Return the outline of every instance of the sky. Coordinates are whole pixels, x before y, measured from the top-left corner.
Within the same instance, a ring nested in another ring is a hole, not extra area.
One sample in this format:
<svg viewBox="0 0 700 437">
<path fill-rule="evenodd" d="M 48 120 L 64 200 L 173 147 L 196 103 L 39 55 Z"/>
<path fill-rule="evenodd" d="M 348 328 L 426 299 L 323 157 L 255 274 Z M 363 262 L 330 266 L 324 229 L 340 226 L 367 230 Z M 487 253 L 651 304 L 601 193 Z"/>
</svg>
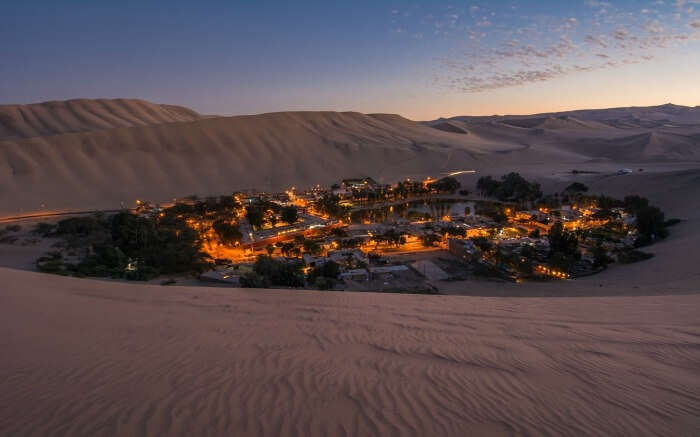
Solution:
<svg viewBox="0 0 700 437">
<path fill-rule="evenodd" d="M 293 110 L 325 110 L 397 113 L 417 121 L 457 115 L 523 114 L 574 109 L 665 104 L 700 105 L 700 0 L 554 0 L 426 1 L 368 0 L 346 1 L 170 1 L 30 0 L 3 5 L 0 21 L 0 104 L 27 103 L 74 98 L 135 98 L 190 107 L 204 114 L 234 115 Z"/>
</svg>

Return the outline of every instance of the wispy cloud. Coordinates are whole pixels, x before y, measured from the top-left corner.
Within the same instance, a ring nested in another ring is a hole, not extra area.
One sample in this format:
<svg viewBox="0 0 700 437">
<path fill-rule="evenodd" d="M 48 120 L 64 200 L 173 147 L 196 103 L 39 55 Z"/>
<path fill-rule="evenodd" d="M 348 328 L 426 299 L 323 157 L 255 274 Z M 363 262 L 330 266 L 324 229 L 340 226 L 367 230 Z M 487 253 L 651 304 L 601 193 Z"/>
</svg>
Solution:
<svg viewBox="0 0 700 437">
<path fill-rule="evenodd" d="M 576 14 L 557 16 L 531 12 L 515 1 L 510 6 L 491 9 L 483 4 L 426 13 L 423 20 L 412 25 L 419 27 L 430 24 L 435 44 L 458 41 L 461 48 L 441 58 L 436 82 L 451 89 L 471 93 L 544 82 L 566 76 L 652 61 L 660 53 L 700 38 L 700 15 L 694 5 L 700 5 L 700 0 L 650 0 L 643 5 L 625 9 L 611 2 L 596 0 L 582 0 Z"/>
</svg>

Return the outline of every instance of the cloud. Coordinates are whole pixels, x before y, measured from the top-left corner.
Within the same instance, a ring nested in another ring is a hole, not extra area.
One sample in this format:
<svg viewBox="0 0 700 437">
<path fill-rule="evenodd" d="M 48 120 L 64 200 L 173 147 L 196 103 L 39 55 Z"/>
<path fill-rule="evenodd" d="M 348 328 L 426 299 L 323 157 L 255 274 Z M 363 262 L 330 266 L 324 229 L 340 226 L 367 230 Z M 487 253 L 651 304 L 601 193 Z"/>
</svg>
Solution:
<svg viewBox="0 0 700 437">
<path fill-rule="evenodd" d="M 591 35 L 587 35 L 584 37 L 584 41 L 588 43 L 598 45 L 604 48 L 608 48 L 608 44 L 606 43 L 602 37 L 598 37 Z"/>
<path fill-rule="evenodd" d="M 685 0 L 679 9 L 676 0 L 642 0 L 642 7 L 596 0 L 585 0 L 585 4 L 592 9 L 581 9 L 579 14 L 562 16 L 541 14 L 534 15 L 526 9 L 500 8 L 494 11 L 487 4 L 447 7 L 416 12 L 412 16 L 420 17 L 423 28 L 415 28 L 417 23 L 396 23 L 406 38 L 423 39 L 422 46 L 432 43 L 449 45 L 448 54 L 440 57 L 436 75 L 438 83 L 451 89 L 466 92 L 478 92 L 547 81 L 566 76 L 651 61 L 659 54 L 668 56 L 674 48 L 700 40 L 700 18 L 691 5 L 700 4 L 700 0 Z"/>
</svg>

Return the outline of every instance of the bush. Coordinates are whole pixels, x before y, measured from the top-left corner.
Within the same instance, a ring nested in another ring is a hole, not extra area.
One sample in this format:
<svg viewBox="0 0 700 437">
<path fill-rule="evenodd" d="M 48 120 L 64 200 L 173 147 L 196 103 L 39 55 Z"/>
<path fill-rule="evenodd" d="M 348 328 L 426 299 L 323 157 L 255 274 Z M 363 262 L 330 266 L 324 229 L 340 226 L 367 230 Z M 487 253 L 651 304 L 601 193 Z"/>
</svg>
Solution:
<svg viewBox="0 0 700 437">
<path fill-rule="evenodd" d="M 648 199 L 641 197 L 637 195 L 630 195 L 624 197 L 623 204 L 626 211 L 631 214 L 637 214 L 641 210 L 648 207 L 649 203 Z"/>
<path fill-rule="evenodd" d="M 60 236 L 70 235 L 77 236 L 86 236 L 95 232 L 103 228 L 103 224 L 97 219 L 93 217 L 73 217 L 65 219 L 58 222 L 56 228 L 56 234 Z"/>
<path fill-rule="evenodd" d="M 0 244 L 13 244 L 20 239 L 19 238 L 19 237 L 13 235 L 9 235 L 7 236 L 1 236 L 0 239 Z"/>
<path fill-rule="evenodd" d="M 311 283 L 315 283 L 317 279 L 321 278 L 325 278 L 334 280 L 337 279 L 340 274 L 340 267 L 335 261 L 329 260 L 323 264 L 315 267 L 309 272 L 308 277 L 308 281 Z"/>
<path fill-rule="evenodd" d="M 336 283 L 336 280 L 328 277 L 322 276 L 320 276 L 315 279 L 313 283 L 314 287 L 320 290 L 330 290 L 334 288 Z"/>
<path fill-rule="evenodd" d="M 477 207 L 477 214 L 491 218 L 494 222 L 499 223 L 505 223 L 507 220 L 507 216 L 501 206 L 490 203 L 486 203 Z"/>
<path fill-rule="evenodd" d="M 447 176 L 438 180 L 438 181 L 428 184 L 427 188 L 439 192 L 444 192 L 448 193 L 453 194 L 462 186 L 455 178 Z"/>
<path fill-rule="evenodd" d="M 287 222 L 285 223 L 292 224 L 298 222 L 298 212 L 297 208 L 293 206 L 285 207 L 281 210 L 280 218 L 281 216 L 282 221 Z"/>
<path fill-rule="evenodd" d="M 564 191 L 566 192 L 575 193 L 580 193 L 587 192 L 589 188 L 584 184 L 579 182 L 573 182 L 573 183 L 566 187 Z"/>
<path fill-rule="evenodd" d="M 128 212 L 121 212 L 111 216 L 77 217 L 61 220 L 56 227 L 55 234 L 63 239 L 57 247 L 68 247 L 87 254 L 77 265 L 66 266 L 68 271 L 80 276 L 124 276 L 128 279 L 139 280 L 147 280 L 161 274 L 192 272 L 201 272 L 210 267 L 209 259 L 201 250 L 201 242 L 197 233 L 187 225 L 185 221 L 168 209 L 163 217 L 156 219 L 137 216 Z M 129 259 L 138 260 L 139 268 L 135 271 L 125 272 Z M 51 232 L 50 225 L 43 225 L 36 230 L 45 233 Z"/>
<path fill-rule="evenodd" d="M 4 228 L 8 231 L 11 232 L 17 232 L 21 230 L 23 228 L 19 225 L 15 225 L 8 225 Z"/>
<path fill-rule="evenodd" d="M 480 249 L 480 250 L 485 251 L 489 250 L 492 246 L 492 245 L 489 239 L 485 237 L 472 237 L 471 240 L 474 245 Z"/>
<path fill-rule="evenodd" d="M 235 243 L 240 242 L 243 236 L 238 227 L 239 226 L 233 225 L 227 221 L 222 220 L 218 220 L 213 223 L 212 227 L 217 236 L 221 242 L 225 245 L 230 245 Z"/>
<path fill-rule="evenodd" d="M 65 267 L 62 259 L 46 259 L 42 260 L 40 257 L 36 264 L 39 271 L 46 273 L 51 273 L 56 274 L 65 272 Z"/>
<path fill-rule="evenodd" d="M 241 276 L 239 280 L 241 287 L 246 288 L 268 288 L 270 285 L 266 279 L 260 275 L 254 272 L 248 272 Z"/>
<path fill-rule="evenodd" d="M 49 223 L 43 222 L 39 222 L 32 231 L 32 233 L 39 235 L 46 238 L 46 237 L 50 237 L 53 233 L 56 227 L 55 225 Z"/>
<path fill-rule="evenodd" d="M 557 221 L 550 229 L 548 237 L 550 245 L 550 253 L 560 252 L 565 255 L 573 255 L 577 252 L 578 240 L 575 233 L 569 232 L 563 229 L 563 222 Z"/>
<path fill-rule="evenodd" d="M 667 220 L 663 223 L 665 227 L 670 227 L 675 225 L 681 223 L 682 220 L 677 218 L 674 218 Z"/>
<path fill-rule="evenodd" d="M 594 260 L 593 264 L 594 268 L 606 268 L 614 260 L 609 257 L 606 250 L 602 246 L 598 245 L 593 250 L 593 254 Z"/>
<path fill-rule="evenodd" d="M 638 250 L 625 250 L 627 251 L 622 251 L 618 253 L 618 260 L 620 263 L 627 264 L 633 263 L 649 259 L 655 256 L 649 253 Z"/>
<path fill-rule="evenodd" d="M 517 173 L 511 173 L 502 176 L 500 181 L 494 179 L 490 176 L 481 177 L 477 182 L 477 188 L 485 197 L 494 197 L 502 201 L 515 201 L 534 200 L 542 196 L 540 188 L 540 184 L 530 182 Z"/>
<path fill-rule="evenodd" d="M 636 211 L 636 226 L 639 233 L 637 246 L 645 245 L 650 243 L 657 239 L 662 239 L 668 237 L 668 231 L 665 225 L 665 218 L 663 213 L 659 208 L 651 206 L 644 206 L 637 210 Z"/>
<path fill-rule="evenodd" d="M 432 233 L 427 233 L 421 236 L 421 238 L 422 244 L 426 247 L 431 247 L 441 240 L 441 238 L 438 234 Z"/>
<path fill-rule="evenodd" d="M 124 276 L 127 280 L 131 280 L 146 281 L 157 277 L 160 273 L 157 269 L 149 266 L 141 266 L 134 271 L 127 271 Z"/>
<path fill-rule="evenodd" d="M 263 255 L 259 255 L 253 267 L 255 273 L 261 276 L 267 282 L 271 285 L 293 287 L 304 287 L 304 279 L 301 273 L 301 264 L 296 262 L 292 263 L 276 259 Z"/>
<path fill-rule="evenodd" d="M 262 227 L 264 215 L 261 209 L 254 207 L 248 206 L 246 209 L 246 217 L 251 226 L 258 228 Z"/>
</svg>

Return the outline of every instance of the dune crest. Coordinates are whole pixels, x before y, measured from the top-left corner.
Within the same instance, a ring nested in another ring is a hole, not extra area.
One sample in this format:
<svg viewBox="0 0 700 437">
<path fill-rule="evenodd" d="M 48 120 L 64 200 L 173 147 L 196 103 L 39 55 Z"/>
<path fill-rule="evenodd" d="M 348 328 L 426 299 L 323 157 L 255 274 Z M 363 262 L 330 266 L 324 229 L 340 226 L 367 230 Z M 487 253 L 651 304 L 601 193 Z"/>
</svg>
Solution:
<svg viewBox="0 0 700 437">
<path fill-rule="evenodd" d="M 456 117 L 429 123 L 415 122 L 393 114 L 362 114 L 354 112 L 284 112 L 232 117 L 205 117 L 185 108 L 126 99 L 109 100 L 77 100 L 0 107 L 0 214 L 9 215 L 49 209 L 117 208 L 143 198 L 162 201 L 191 194 L 224 194 L 246 189 L 279 190 L 293 186 L 327 185 L 345 177 L 372 176 L 385 183 L 409 177 L 435 176 L 457 170 L 514 167 L 529 163 L 555 165 L 564 162 L 579 166 L 592 161 L 629 162 L 700 161 L 700 113 L 694 108 L 669 106 L 650 108 L 627 108 L 512 117 Z"/>
<path fill-rule="evenodd" d="M 73 99 L 75 100 L 55 101 L 22 105 L 0 105 L 0 141 L 11 139 L 26 138 L 105 129 L 197 120 L 204 117 L 190 109 L 180 106 L 155 104 L 143 100 L 133 99 Z"/>
</svg>

